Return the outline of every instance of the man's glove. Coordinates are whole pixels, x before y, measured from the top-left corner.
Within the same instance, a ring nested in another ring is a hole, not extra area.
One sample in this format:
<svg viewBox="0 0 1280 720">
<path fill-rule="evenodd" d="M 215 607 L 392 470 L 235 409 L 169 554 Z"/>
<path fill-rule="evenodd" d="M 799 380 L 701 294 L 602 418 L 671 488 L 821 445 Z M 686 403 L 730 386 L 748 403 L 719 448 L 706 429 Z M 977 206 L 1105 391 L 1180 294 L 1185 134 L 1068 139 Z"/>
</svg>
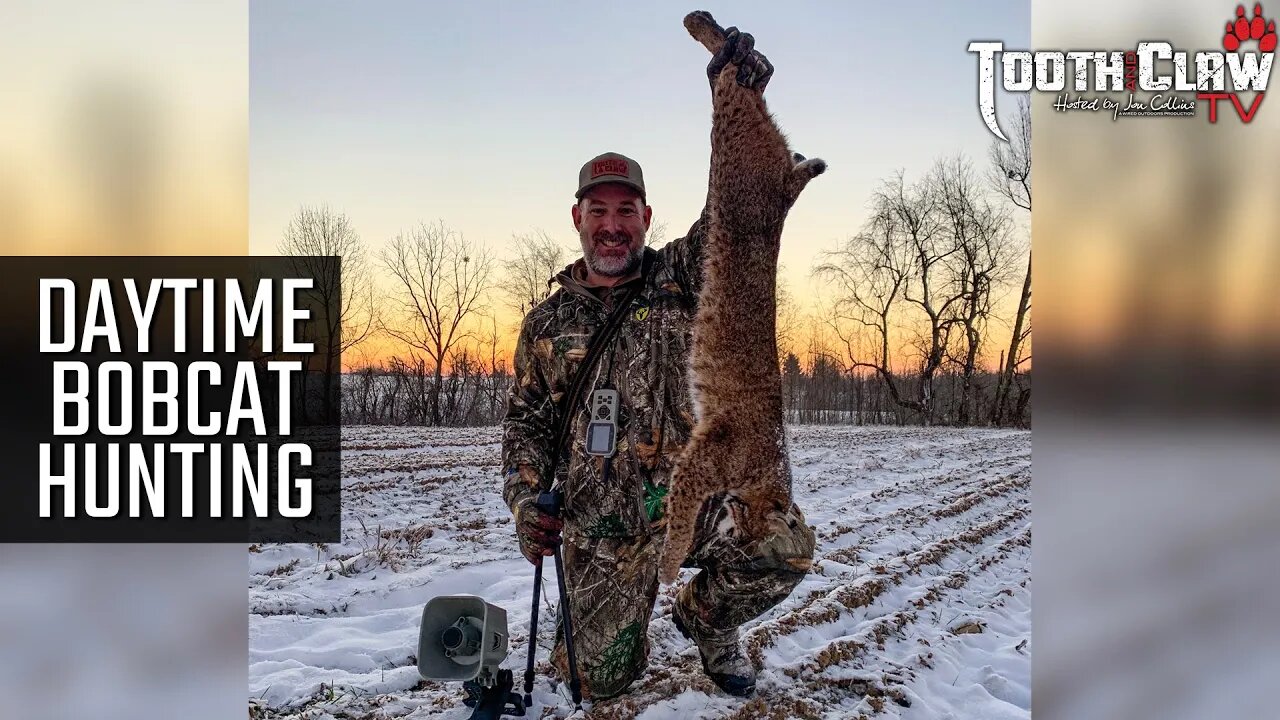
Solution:
<svg viewBox="0 0 1280 720">
<path fill-rule="evenodd" d="M 748 33 L 741 33 L 735 26 L 725 30 L 725 42 L 720 52 L 714 55 L 707 68 L 709 82 L 714 90 L 716 79 L 727 64 L 732 64 L 738 66 L 737 83 L 741 86 L 763 92 L 775 69 L 765 56 L 754 49 L 754 37 Z"/>
<path fill-rule="evenodd" d="M 554 555 L 554 550 L 561 542 L 560 534 L 564 524 L 560 518 L 544 513 L 535 505 L 536 495 L 531 495 L 518 501 L 514 509 L 516 531 L 522 554 L 533 564 L 539 564 L 542 557 Z"/>
</svg>

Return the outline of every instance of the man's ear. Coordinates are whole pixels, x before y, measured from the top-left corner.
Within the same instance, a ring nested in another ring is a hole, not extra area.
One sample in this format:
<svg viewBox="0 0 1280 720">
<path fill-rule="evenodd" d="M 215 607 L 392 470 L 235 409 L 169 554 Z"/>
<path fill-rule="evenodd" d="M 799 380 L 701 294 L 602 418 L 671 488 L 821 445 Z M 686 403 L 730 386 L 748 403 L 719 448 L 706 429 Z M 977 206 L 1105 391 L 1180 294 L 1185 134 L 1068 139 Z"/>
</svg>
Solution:
<svg viewBox="0 0 1280 720">
<path fill-rule="evenodd" d="M 652 216 L 652 207 L 646 204 L 643 211 L 643 218 L 646 232 L 650 228 Z"/>
<path fill-rule="evenodd" d="M 580 232 L 581 228 L 582 216 L 581 211 L 580 202 L 572 205 L 571 213 L 575 229 Z"/>
</svg>

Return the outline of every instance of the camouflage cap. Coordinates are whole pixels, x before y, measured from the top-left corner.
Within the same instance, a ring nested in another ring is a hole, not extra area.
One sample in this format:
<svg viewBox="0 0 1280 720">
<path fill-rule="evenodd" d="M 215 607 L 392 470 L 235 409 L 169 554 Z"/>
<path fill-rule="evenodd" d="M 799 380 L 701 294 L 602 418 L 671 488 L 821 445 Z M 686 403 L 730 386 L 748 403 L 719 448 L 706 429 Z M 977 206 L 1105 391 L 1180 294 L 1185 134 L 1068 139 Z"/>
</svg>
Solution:
<svg viewBox="0 0 1280 720">
<path fill-rule="evenodd" d="M 607 183 L 619 183 L 630 186 L 638 191 L 643 199 L 646 195 L 642 171 L 637 162 L 618 153 L 604 153 L 592 159 L 582 166 L 579 176 L 579 186 L 575 196 L 579 201 L 585 192 L 595 186 Z"/>
</svg>

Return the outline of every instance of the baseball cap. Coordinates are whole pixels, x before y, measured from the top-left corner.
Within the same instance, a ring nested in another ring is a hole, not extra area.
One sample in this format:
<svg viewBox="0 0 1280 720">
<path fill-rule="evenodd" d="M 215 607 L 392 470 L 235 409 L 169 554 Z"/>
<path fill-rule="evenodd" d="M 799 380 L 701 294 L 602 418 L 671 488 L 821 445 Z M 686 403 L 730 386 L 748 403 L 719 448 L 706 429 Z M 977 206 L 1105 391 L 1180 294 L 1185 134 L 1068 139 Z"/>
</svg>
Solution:
<svg viewBox="0 0 1280 720">
<path fill-rule="evenodd" d="M 574 197 L 581 199 L 584 193 L 591 188 L 606 183 L 619 183 L 627 185 L 637 190 L 644 199 L 646 195 L 642 171 L 637 162 L 623 155 L 611 152 L 599 155 L 582 166 L 579 175 L 579 187 Z"/>
</svg>

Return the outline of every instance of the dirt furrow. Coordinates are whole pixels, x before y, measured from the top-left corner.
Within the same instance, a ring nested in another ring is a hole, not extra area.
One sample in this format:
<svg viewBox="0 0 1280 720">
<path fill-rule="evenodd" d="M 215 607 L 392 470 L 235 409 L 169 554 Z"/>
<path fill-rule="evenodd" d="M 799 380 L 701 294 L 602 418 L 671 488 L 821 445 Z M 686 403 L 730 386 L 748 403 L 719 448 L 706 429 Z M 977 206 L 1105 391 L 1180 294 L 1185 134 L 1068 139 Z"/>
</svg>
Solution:
<svg viewBox="0 0 1280 720">
<path fill-rule="evenodd" d="M 991 521 L 967 529 L 953 536 L 933 542 L 921 549 L 898 558 L 906 565 L 905 569 L 890 572 L 887 563 L 877 566 L 875 575 L 861 577 L 850 583 L 839 584 L 823 597 L 813 598 L 804 606 L 758 625 L 746 634 L 748 651 L 754 661 L 761 663 L 763 650 L 773 645 L 778 637 L 789 634 L 801 627 L 833 622 L 846 612 L 869 604 L 890 588 L 900 584 L 907 575 L 917 573 L 924 565 L 936 564 L 950 553 L 965 546 L 979 542 L 1026 516 L 1030 510 L 1023 506 L 1006 512 Z"/>
<path fill-rule="evenodd" d="M 937 509 L 936 500 L 923 499 L 917 504 L 895 509 L 887 514 L 867 519 L 854 525 L 840 525 L 829 531 L 817 530 L 825 545 L 841 536 L 868 528 L 884 528 L 895 531 L 921 528 L 933 521 L 957 516 L 976 507 L 980 509 L 986 505 L 980 505 L 982 500 L 1000 497 L 1012 491 L 1026 487 L 1030 480 L 1010 480 L 1002 478 L 993 481 L 988 480 L 986 485 L 960 495 L 952 505 L 953 510 L 944 512 L 947 508 Z M 835 549 L 825 554 L 822 559 L 851 565 L 858 560 L 858 554 L 864 548 L 867 538 L 854 545 Z"/>
<path fill-rule="evenodd" d="M 1029 487 L 1031 481 L 1029 469 L 1024 472 L 1015 473 L 1004 480 L 995 483 L 986 488 L 967 493 L 952 503 L 935 511 L 934 516 L 938 518 L 950 517 L 960 514 L 980 502 L 984 498 L 994 497 L 1016 489 L 1023 489 Z"/>
<path fill-rule="evenodd" d="M 873 710 L 887 702 L 906 703 L 906 696 L 899 687 L 911 678 L 908 668 L 899 668 L 892 672 L 869 672 L 858 678 L 833 678 L 824 674 L 830 667 L 846 667 L 872 649 L 884 649 L 884 642 L 915 622 L 922 612 L 967 584 L 975 574 L 1006 558 L 1010 550 L 1030 543 L 1030 527 L 983 550 L 964 567 L 938 577 L 927 585 L 926 593 L 903 608 L 878 619 L 854 635 L 830 641 L 801 664 L 780 669 L 796 683 L 775 697 L 766 688 L 726 717 L 738 720 L 760 720 L 778 718 L 822 718 L 825 707 L 851 697 L 868 697 Z M 643 681 L 645 691 L 595 706 L 588 716 L 594 720 L 632 720 L 649 707 L 688 689 L 714 694 L 716 689 L 702 673 L 695 653 L 688 652 L 671 659 L 669 666 L 650 672 Z M 984 540 L 1027 514 L 1026 508 L 1009 512 L 992 522 L 940 542 L 950 542 L 952 549 Z M 843 600 L 865 600 L 864 606 L 888 588 L 889 578 L 873 578 L 873 583 L 885 583 L 873 596 L 869 587 L 851 591 Z M 913 571 L 942 559 L 932 547 L 913 554 Z M 757 666 L 762 664 L 758 646 L 749 649 Z M 747 635 L 759 640 L 761 625 Z M 772 634 L 768 641 L 775 642 L 782 634 Z M 787 631 L 792 633 L 802 625 L 796 624 Z"/>
<path fill-rule="evenodd" d="M 782 672 L 796 682 L 786 695 L 796 717 L 821 717 L 821 709 L 851 697 L 867 697 L 872 715 L 885 708 L 886 701 L 909 707 L 908 695 L 900 688 L 915 677 L 914 669 L 902 667 L 868 671 L 864 677 L 836 679 L 825 673 L 830 669 L 849 666 L 861 661 L 869 650 L 885 650 L 885 642 L 900 635 L 932 606 L 939 604 L 948 596 L 964 587 L 978 573 L 1006 559 L 1014 549 L 1031 544 L 1031 528 L 1026 528 L 1019 534 L 1006 538 L 983 552 L 965 567 L 949 573 L 930 584 L 925 594 L 910 603 L 911 608 L 899 610 L 879 619 L 853 636 L 832 641 L 799 666 L 784 668 Z M 742 720 L 771 717 L 766 714 L 756 714 L 754 708 L 745 705 L 729 717 Z M 924 650 L 916 658 L 916 668 L 931 668 L 932 651 Z M 805 698 L 799 704 L 791 705 L 792 698 Z M 766 707 L 770 706 L 769 699 L 762 697 Z"/>
</svg>

